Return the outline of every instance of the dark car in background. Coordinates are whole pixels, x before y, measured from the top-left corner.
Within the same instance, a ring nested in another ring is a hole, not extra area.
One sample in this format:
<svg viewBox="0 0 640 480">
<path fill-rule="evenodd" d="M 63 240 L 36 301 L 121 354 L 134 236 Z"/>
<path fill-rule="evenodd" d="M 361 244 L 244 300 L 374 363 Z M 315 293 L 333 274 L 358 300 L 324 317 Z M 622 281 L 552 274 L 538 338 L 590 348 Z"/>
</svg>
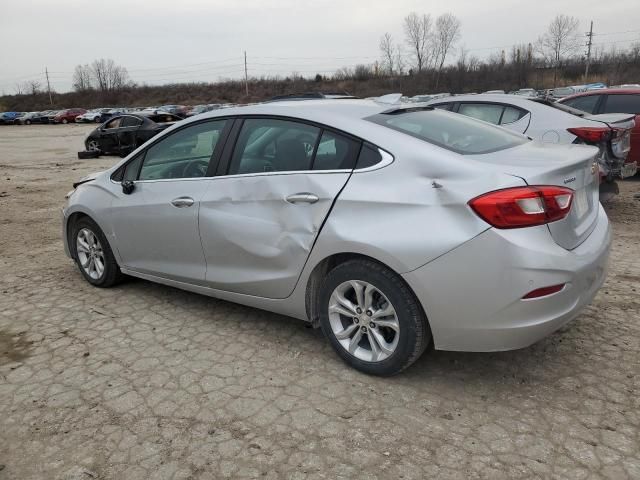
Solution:
<svg viewBox="0 0 640 480">
<path fill-rule="evenodd" d="M 16 118 L 14 122 L 15 124 L 24 125 L 29 125 L 33 123 L 38 123 L 33 120 L 41 116 L 41 112 L 25 112 L 24 114 Z"/>
<path fill-rule="evenodd" d="M 179 116 L 168 113 L 129 113 L 117 116 L 111 119 L 91 132 L 85 140 L 85 147 L 87 151 L 102 154 L 114 154 L 125 156 L 161 131 L 181 120 Z"/>
<path fill-rule="evenodd" d="M 576 109 L 593 114 L 626 113 L 635 115 L 635 126 L 631 132 L 631 148 L 627 157 L 628 162 L 636 162 L 640 166 L 640 88 L 616 88 L 612 89 L 602 89 L 589 91 L 569 96 L 558 100 L 558 102 Z"/>
<path fill-rule="evenodd" d="M 51 123 L 60 123 L 65 124 L 70 123 L 74 123 L 76 118 L 77 117 L 87 112 L 85 109 L 79 108 L 73 108 L 71 109 L 60 110 L 52 119 Z"/>
</svg>

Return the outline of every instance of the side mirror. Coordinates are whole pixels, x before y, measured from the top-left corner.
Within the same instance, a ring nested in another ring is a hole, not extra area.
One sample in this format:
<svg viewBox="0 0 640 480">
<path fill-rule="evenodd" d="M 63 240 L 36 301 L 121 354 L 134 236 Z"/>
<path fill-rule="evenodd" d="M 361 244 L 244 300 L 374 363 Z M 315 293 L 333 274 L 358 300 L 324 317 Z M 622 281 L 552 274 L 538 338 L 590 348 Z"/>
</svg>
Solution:
<svg viewBox="0 0 640 480">
<path fill-rule="evenodd" d="M 126 181 L 122 181 L 121 186 L 122 184 L 122 191 L 123 193 L 128 195 L 132 193 L 133 192 L 135 188 L 135 184 L 133 181 L 129 180 L 124 180 Z"/>
</svg>

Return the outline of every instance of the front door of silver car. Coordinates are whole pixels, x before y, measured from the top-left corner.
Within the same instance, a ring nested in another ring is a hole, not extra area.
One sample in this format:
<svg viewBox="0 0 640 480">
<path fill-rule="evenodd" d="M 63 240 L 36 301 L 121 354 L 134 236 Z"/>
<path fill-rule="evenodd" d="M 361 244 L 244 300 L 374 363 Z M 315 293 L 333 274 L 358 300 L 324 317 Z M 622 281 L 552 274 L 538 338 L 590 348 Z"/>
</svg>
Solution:
<svg viewBox="0 0 640 480">
<path fill-rule="evenodd" d="M 164 137 L 137 156 L 127 166 L 122 180 L 125 185 L 114 184 L 114 198 L 111 210 L 112 225 L 117 247 L 124 267 L 135 271 L 183 281 L 202 282 L 205 276 L 206 266 L 198 229 L 198 207 L 210 181 L 208 174 L 210 163 L 225 125 L 225 119 L 194 124 Z"/>
<path fill-rule="evenodd" d="M 236 146 L 223 154 L 222 174 L 213 178 L 201 202 L 199 221 L 201 237 L 207 264 L 206 281 L 209 286 L 222 290 L 270 298 L 285 298 L 292 292 L 319 232 L 337 196 L 346 183 L 354 167 L 361 143 L 350 137 L 311 124 L 276 118 L 243 118 L 234 139 L 226 143 Z"/>
</svg>

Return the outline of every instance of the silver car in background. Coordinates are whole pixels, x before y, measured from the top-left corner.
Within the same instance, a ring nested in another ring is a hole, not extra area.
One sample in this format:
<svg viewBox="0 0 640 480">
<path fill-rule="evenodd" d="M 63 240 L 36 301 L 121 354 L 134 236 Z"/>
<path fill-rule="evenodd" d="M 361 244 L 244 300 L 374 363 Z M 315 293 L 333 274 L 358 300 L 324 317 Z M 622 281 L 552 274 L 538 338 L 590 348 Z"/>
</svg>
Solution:
<svg viewBox="0 0 640 480">
<path fill-rule="evenodd" d="M 597 148 L 583 145 L 553 146 L 533 142 L 521 135 L 454 113 L 411 104 L 391 106 L 368 100 L 343 99 L 279 102 L 213 111 L 176 124 L 131 153 L 114 167 L 76 182 L 63 210 L 63 238 L 67 255 L 74 259 L 86 281 L 98 287 L 109 287 L 128 275 L 302 319 L 322 328 L 334 349 L 349 364 L 369 374 L 392 375 L 411 365 L 431 342 L 437 350 L 496 351 L 526 347 L 572 320 L 592 299 L 605 279 L 610 240 L 609 222 L 598 200 Z"/>
</svg>

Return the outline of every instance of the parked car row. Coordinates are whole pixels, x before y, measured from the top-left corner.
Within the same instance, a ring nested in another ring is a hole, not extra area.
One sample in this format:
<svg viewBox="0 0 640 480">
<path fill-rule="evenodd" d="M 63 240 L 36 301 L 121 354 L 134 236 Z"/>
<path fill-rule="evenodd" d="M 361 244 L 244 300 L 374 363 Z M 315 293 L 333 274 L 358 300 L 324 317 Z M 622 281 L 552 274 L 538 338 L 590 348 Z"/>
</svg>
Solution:
<svg viewBox="0 0 640 480">
<path fill-rule="evenodd" d="M 200 114 L 219 108 L 228 108 L 233 104 L 201 104 L 192 106 L 176 105 L 167 105 L 143 107 L 114 107 L 96 108 L 88 110 L 77 108 L 57 110 L 50 110 L 39 112 L 3 112 L 0 116 L 0 124 L 14 124 L 19 125 L 42 124 L 92 123 L 103 123 L 115 116 L 127 113 L 137 113 L 152 114 L 169 113 L 184 118 Z"/>
</svg>

